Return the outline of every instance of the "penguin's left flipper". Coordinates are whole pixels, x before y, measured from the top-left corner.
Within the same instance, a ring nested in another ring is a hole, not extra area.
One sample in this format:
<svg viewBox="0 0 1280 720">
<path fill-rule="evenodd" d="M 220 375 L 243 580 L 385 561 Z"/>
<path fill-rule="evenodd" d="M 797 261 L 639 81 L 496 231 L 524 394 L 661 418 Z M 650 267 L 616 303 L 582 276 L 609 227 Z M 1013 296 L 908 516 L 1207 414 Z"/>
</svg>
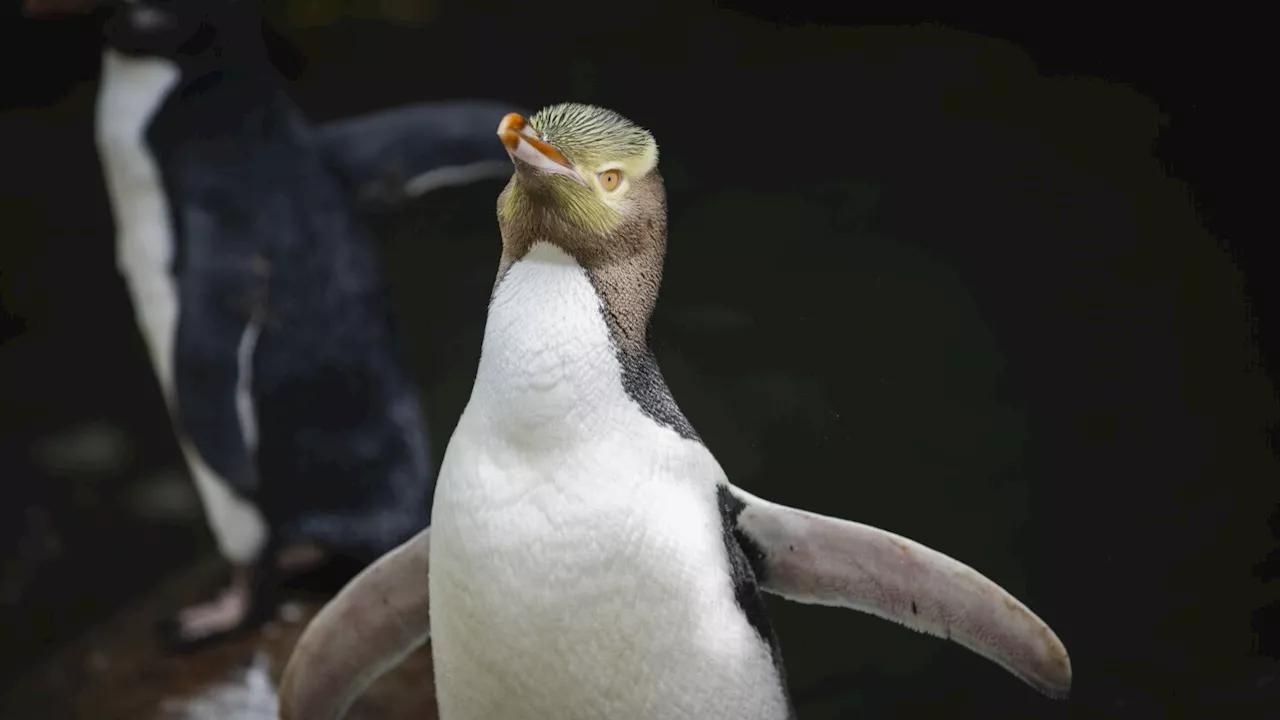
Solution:
<svg viewBox="0 0 1280 720">
<path fill-rule="evenodd" d="M 409 105 L 321 124 L 316 127 L 317 138 L 324 163 L 337 177 L 352 205 L 362 211 L 380 212 L 394 209 L 434 189 L 465 184 L 485 179 L 509 177 L 512 171 L 505 147 L 494 140 L 493 129 L 507 112 L 519 112 L 521 108 L 495 101 L 444 101 Z"/>
<path fill-rule="evenodd" d="M 854 609 L 902 624 L 916 631 L 950 639 L 996 663 L 1051 698 L 1066 698 L 1071 690 L 1071 668 L 1068 653 L 1056 634 L 1021 602 L 975 570 L 947 556 L 908 539 L 870 526 L 825 516 L 772 503 L 731 486 L 731 494 L 741 503 L 735 513 L 740 542 L 751 545 L 763 577 L 756 578 L 765 591 L 796 602 Z"/>
<path fill-rule="evenodd" d="M 379 677 L 428 641 L 430 633 L 428 566 L 430 547 L 429 527 L 365 568 L 313 618 L 295 645 L 278 686 L 280 720 L 336 720 L 343 717 L 350 705 Z"/>
</svg>

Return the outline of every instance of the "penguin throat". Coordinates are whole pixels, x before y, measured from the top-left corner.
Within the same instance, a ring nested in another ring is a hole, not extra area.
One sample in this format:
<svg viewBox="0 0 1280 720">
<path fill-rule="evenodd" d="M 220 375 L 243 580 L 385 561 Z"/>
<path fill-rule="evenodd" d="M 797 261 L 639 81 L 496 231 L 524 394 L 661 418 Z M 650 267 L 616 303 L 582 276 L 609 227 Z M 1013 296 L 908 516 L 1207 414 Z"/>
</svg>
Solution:
<svg viewBox="0 0 1280 720">
<path fill-rule="evenodd" d="M 556 445 L 592 437 L 603 424 L 615 424 L 635 409 L 624 390 L 617 349 L 608 324 L 602 299 L 587 272 L 569 254 L 549 243 L 537 242 L 503 274 L 491 300 L 472 403 L 496 425 L 496 431 L 514 441 Z"/>
<path fill-rule="evenodd" d="M 109 171 L 121 174 L 120 180 L 131 184 L 151 184 L 151 154 L 146 142 L 146 133 L 154 117 L 181 79 L 180 70 L 174 62 L 159 58 L 134 58 L 107 48 L 103 56 L 103 68 L 95 115 L 96 142 Z"/>
</svg>

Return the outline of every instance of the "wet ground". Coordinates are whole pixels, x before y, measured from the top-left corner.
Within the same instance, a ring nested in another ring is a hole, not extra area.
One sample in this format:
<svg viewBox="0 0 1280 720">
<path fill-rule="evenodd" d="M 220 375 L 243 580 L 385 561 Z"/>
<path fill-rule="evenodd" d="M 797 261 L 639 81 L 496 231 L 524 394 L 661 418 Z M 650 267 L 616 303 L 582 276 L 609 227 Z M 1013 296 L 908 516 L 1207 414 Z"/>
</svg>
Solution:
<svg viewBox="0 0 1280 720">
<path fill-rule="evenodd" d="M 198 597 L 199 590 L 218 580 L 221 563 L 212 558 L 170 578 L 149 596 L 94 629 L 30 674 L 8 698 L 0 699 L 0 716 L 8 720 L 242 720 L 277 719 L 277 685 L 292 648 L 308 621 L 322 604 L 316 600 L 288 605 L 280 620 L 251 635 L 185 657 L 160 654 L 152 631 L 154 620 L 166 609 Z M 428 647 L 411 656 L 405 663 L 375 684 L 347 715 L 350 720 L 432 720 L 436 718 Z"/>
</svg>

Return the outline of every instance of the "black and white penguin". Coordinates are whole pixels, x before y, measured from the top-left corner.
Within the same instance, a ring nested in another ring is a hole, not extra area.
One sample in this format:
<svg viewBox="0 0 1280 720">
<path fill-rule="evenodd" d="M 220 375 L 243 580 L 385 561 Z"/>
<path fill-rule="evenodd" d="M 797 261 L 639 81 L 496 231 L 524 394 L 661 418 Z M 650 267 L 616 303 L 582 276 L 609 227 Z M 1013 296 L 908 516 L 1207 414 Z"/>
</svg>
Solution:
<svg viewBox="0 0 1280 720">
<path fill-rule="evenodd" d="M 672 398 L 645 338 L 661 280 L 666 246 L 666 209 L 656 144 L 648 132 L 609 110 L 570 103 L 546 108 L 527 121 L 515 113 L 504 118 L 497 131 L 516 166 L 497 204 L 503 246 L 472 395 L 448 445 L 437 481 L 431 527 L 363 571 L 313 621 L 294 650 L 281 687 L 282 719 L 337 719 L 370 681 L 430 636 L 441 720 L 590 719 L 782 720 L 794 717 L 780 647 L 767 616 L 761 590 L 800 602 L 859 609 L 964 644 L 1053 698 L 1067 696 L 1072 678 L 1068 653 L 1050 628 L 1002 588 L 958 561 L 884 530 L 773 504 L 733 486 Z"/>
<path fill-rule="evenodd" d="M 181 611 L 162 624 L 171 647 L 184 650 L 258 624 L 273 615 L 284 575 L 333 558 L 367 564 L 428 525 L 434 475 L 417 391 L 404 364 L 376 246 L 356 209 L 393 204 L 436 187 L 509 173 L 509 161 L 486 129 L 513 107 L 490 101 L 412 106 L 313 128 L 289 98 L 268 59 L 258 0 L 107 0 L 111 6 L 96 113 L 96 138 L 117 233 L 117 259 L 217 546 L 233 568 L 231 582 L 215 599 Z M 67 10 L 66 4 L 27 0 L 28 12 Z"/>
</svg>

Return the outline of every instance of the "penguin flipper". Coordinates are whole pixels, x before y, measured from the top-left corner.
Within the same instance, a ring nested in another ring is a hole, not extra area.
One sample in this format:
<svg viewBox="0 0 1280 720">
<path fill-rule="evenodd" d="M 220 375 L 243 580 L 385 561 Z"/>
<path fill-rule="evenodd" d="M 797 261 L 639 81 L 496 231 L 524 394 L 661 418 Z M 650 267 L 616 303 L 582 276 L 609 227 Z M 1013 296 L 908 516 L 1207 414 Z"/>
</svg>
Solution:
<svg viewBox="0 0 1280 720">
<path fill-rule="evenodd" d="M 321 124 L 315 129 L 323 162 L 336 175 L 352 205 L 362 210 L 381 211 L 393 209 L 427 192 L 442 187 L 462 185 L 484 179 L 509 177 L 512 169 L 505 147 L 495 137 L 494 130 L 505 113 L 521 110 L 515 106 L 495 101 L 444 101 L 409 105 Z"/>
<path fill-rule="evenodd" d="M 1070 657 L 1056 634 L 1021 602 L 975 570 L 943 554 L 908 539 L 877 528 L 771 503 L 733 486 L 732 493 L 745 505 L 737 515 L 737 527 L 763 554 L 760 584 L 765 591 L 796 602 L 848 608 L 897 622 L 919 632 L 950 639 L 991 660 L 1052 699 L 1068 697 L 1071 688 Z"/>
<path fill-rule="evenodd" d="M 279 692 L 280 720 L 337 720 L 373 682 L 429 640 L 430 629 L 428 568 L 430 540 L 429 527 L 377 560 L 352 579 L 310 622 L 294 648 L 282 676 Z"/>
</svg>

